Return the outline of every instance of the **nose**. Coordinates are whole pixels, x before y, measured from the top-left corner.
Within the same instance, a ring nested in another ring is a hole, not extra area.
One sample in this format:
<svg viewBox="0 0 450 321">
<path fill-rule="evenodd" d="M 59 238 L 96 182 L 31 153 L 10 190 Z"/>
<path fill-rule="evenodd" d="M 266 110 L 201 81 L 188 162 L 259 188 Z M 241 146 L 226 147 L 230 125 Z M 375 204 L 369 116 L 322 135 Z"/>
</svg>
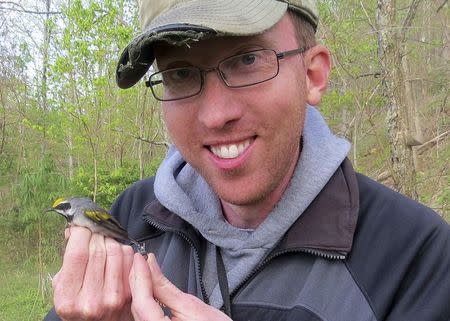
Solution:
<svg viewBox="0 0 450 321">
<path fill-rule="evenodd" d="M 243 111 L 242 104 L 237 97 L 236 89 L 233 89 L 226 86 L 220 75 L 218 70 L 216 68 L 213 73 L 211 69 L 204 72 L 204 83 L 202 91 L 199 98 L 198 115 L 199 120 L 207 129 L 221 129 L 241 118 Z"/>
</svg>

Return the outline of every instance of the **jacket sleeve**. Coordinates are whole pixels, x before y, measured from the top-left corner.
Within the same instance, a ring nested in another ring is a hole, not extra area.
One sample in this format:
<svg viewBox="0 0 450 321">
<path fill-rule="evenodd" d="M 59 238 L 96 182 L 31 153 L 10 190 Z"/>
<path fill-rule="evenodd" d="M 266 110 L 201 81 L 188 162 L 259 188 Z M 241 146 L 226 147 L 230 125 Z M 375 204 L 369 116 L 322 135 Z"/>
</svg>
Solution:
<svg viewBox="0 0 450 321">
<path fill-rule="evenodd" d="M 418 250 L 416 255 L 410 263 L 392 303 L 392 308 L 387 316 L 386 321 L 416 320 L 433 321 L 450 321 L 450 226 L 443 222 L 432 229 L 422 245 Z"/>
<path fill-rule="evenodd" d="M 46 316 L 43 321 L 61 321 L 61 320 L 56 313 L 53 307 Z"/>
<path fill-rule="evenodd" d="M 362 291 L 379 321 L 402 321 L 409 320 L 432 321 L 450 321 L 450 225 L 432 210 L 359 174 L 358 179 L 360 194 L 360 215 L 351 253 L 346 263 L 355 281 Z"/>
</svg>

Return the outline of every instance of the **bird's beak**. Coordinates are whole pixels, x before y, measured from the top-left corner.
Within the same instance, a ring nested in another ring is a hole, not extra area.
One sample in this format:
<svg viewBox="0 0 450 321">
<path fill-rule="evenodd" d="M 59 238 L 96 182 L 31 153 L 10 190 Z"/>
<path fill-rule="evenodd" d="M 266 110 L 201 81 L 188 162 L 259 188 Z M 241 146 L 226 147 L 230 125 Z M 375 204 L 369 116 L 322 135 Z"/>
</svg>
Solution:
<svg viewBox="0 0 450 321">
<path fill-rule="evenodd" d="M 53 211 L 56 211 L 52 208 L 49 208 L 44 211 L 45 213 Z"/>
</svg>

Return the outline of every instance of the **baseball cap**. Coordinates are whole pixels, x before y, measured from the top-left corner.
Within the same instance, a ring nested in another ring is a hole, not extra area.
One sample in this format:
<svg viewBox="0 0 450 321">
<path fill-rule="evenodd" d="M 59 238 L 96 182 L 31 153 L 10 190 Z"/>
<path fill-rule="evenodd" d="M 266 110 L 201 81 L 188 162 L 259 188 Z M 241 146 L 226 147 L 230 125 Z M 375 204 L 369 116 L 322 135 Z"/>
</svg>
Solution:
<svg viewBox="0 0 450 321">
<path fill-rule="evenodd" d="M 154 61 L 153 45 L 157 42 L 163 41 L 175 45 L 181 45 L 217 36 L 247 36 L 259 34 L 270 28 L 277 23 L 288 9 L 301 14 L 316 30 L 318 22 L 318 9 L 314 0 L 139 0 L 139 16 L 142 32 L 129 43 L 120 56 L 116 72 L 116 81 L 119 87 L 124 89 L 132 87 L 144 76 Z"/>
</svg>

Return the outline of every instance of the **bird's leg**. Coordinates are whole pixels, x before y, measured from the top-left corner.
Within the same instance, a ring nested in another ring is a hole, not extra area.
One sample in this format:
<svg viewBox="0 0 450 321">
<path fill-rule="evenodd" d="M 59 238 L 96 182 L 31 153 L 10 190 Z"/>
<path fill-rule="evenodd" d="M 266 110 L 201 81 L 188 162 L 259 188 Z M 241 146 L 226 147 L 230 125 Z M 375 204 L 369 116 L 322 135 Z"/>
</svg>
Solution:
<svg viewBox="0 0 450 321">
<path fill-rule="evenodd" d="M 145 242 L 139 242 L 135 240 L 130 238 L 131 243 L 134 245 L 135 251 L 143 256 L 146 261 L 148 257 L 148 256 L 145 245 Z"/>
<path fill-rule="evenodd" d="M 137 245 L 137 252 L 143 256 L 146 261 L 148 259 L 148 255 L 146 250 L 145 243 L 143 242 L 138 244 Z"/>
</svg>

